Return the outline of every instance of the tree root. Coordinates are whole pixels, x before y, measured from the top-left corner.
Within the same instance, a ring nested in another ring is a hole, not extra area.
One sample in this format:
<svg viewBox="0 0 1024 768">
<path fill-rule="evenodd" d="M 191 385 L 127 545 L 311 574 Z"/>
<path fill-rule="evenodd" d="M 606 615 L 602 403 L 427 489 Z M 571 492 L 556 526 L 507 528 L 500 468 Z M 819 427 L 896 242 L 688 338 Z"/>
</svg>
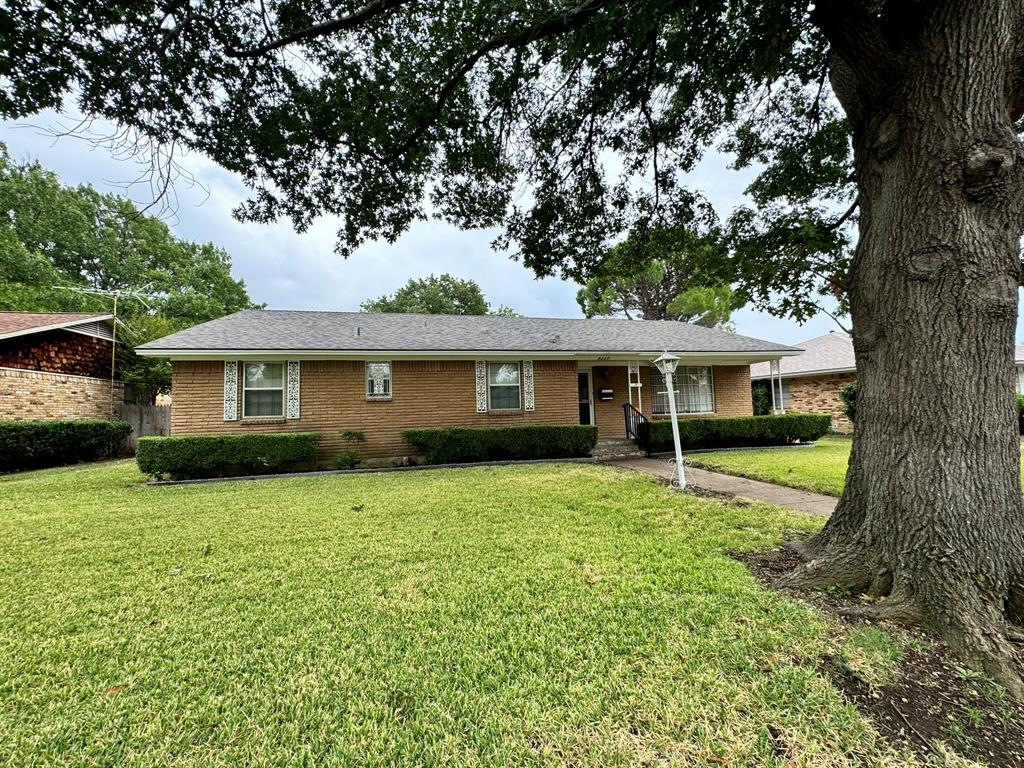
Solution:
<svg viewBox="0 0 1024 768">
<path fill-rule="evenodd" d="M 801 589 L 824 589 L 836 586 L 862 592 L 870 588 L 875 580 L 875 575 L 867 570 L 864 556 L 857 548 L 851 548 L 820 557 L 814 557 L 778 579 L 776 586 L 780 588 Z"/>
<path fill-rule="evenodd" d="M 841 610 L 839 614 L 847 618 L 875 621 L 885 621 L 906 626 L 919 625 L 924 618 L 923 614 L 910 598 L 899 597 L 884 598 L 872 603 L 856 606 Z"/>
</svg>

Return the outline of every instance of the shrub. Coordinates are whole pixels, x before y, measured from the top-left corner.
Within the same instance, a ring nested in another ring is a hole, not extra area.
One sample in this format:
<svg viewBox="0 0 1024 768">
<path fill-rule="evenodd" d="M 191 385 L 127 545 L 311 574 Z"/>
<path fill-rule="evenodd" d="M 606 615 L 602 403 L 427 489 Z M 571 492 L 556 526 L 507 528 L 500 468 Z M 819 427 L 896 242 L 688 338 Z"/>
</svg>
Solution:
<svg viewBox="0 0 1024 768">
<path fill-rule="evenodd" d="M 309 470 L 316 467 L 316 447 L 321 435 L 317 433 L 272 433 L 264 434 L 184 436 L 180 437 L 145 437 L 140 439 L 136 456 L 139 467 L 144 473 L 159 478 L 184 479 L 233 476 Z"/>
<path fill-rule="evenodd" d="M 0 472 L 40 468 L 108 458 L 117 454 L 122 442 L 132 431 L 131 425 L 122 421 L 100 419 L 78 420 L 53 420 L 7 421 L 0 422 Z"/>
<path fill-rule="evenodd" d="M 1024 434 L 1024 395 L 1018 393 L 1017 398 L 1017 404 L 1018 416 L 1019 430 L 1021 434 Z"/>
<path fill-rule="evenodd" d="M 678 421 L 682 449 L 689 450 L 702 448 L 751 447 L 789 444 L 799 442 L 811 442 L 827 434 L 831 426 L 831 416 L 819 414 L 782 414 L 763 416 L 701 418 L 683 418 Z M 648 451 L 657 452 L 673 450 L 673 440 L 670 420 L 651 421 L 648 428 Z"/>
<path fill-rule="evenodd" d="M 446 428 L 429 428 L 408 430 L 402 433 L 403 439 L 430 464 L 486 461 L 519 460 L 581 457 L 591 454 L 597 440 L 597 427 L 581 425 L 546 425 L 532 426 Z"/>
<path fill-rule="evenodd" d="M 335 457 L 334 462 L 335 469 L 351 469 L 356 467 L 360 464 L 362 460 L 358 452 L 354 450 L 347 450 L 339 452 Z"/>
<path fill-rule="evenodd" d="M 771 402 L 770 385 L 768 381 L 759 381 L 752 382 L 752 397 L 753 411 L 754 415 L 768 415 L 771 411 Z"/>
<path fill-rule="evenodd" d="M 840 387 L 839 392 L 840 397 L 843 402 L 843 411 L 852 424 L 855 422 L 856 410 L 857 405 L 856 401 L 857 397 L 857 381 L 852 381 Z"/>
</svg>

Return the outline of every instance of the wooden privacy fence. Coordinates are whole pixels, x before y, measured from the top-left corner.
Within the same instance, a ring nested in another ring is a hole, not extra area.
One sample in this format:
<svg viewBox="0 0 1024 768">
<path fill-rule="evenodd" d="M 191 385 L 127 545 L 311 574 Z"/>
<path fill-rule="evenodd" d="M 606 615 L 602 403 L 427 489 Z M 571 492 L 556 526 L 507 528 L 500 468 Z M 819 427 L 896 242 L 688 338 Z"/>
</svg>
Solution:
<svg viewBox="0 0 1024 768">
<path fill-rule="evenodd" d="M 150 436 L 164 436 L 169 435 L 171 406 L 128 404 L 122 404 L 118 410 L 118 417 L 132 425 L 133 431 L 126 440 L 124 450 L 126 454 L 135 454 L 139 437 Z"/>
</svg>

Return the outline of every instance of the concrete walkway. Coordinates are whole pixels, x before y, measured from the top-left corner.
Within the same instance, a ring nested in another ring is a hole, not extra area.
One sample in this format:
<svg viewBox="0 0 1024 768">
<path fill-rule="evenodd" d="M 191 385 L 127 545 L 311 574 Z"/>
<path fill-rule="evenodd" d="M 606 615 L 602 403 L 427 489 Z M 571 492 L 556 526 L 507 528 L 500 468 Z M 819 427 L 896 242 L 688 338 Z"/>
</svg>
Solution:
<svg viewBox="0 0 1024 768">
<path fill-rule="evenodd" d="M 688 485 L 716 493 L 769 503 L 794 509 L 825 517 L 830 516 L 834 510 L 838 499 L 834 497 L 700 469 L 686 466 L 685 472 Z M 648 458 L 631 458 L 608 461 L 608 465 L 651 474 L 663 480 L 672 480 L 675 476 L 675 467 L 668 459 Z"/>
</svg>

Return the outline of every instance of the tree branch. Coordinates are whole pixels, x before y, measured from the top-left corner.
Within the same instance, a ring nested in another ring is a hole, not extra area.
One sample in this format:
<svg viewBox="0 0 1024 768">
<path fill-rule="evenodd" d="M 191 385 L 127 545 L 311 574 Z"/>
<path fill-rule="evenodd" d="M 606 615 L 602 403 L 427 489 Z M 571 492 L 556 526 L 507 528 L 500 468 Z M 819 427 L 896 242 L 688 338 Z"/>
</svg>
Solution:
<svg viewBox="0 0 1024 768">
<path fill-rule="evenodd" d="M 318 38 L 357 27 L 374 18 L 410 2 L 410 0 L 372 0 L 365 5 L 350 13 L 327 22 L 311 26 L 293 33 L 265 42 L 257 47 L 243 50 L 236 49 L 225 43 L 225 54 L 232 58 L 248 58 L 257 57 L 286 46 L 300 41 Z"/>
<path fill-rule="evenodd" d="M 571 31 L 580 27 L 601 9 L 611 4 L 615 0 L 587 0 L 561 16 L 556 16 L 531 27 L 515 31 L 496 34 L 485 41 L 461 61 L 438 91 L 428 112 L 436 117 L 454 93 L 460 82 L 486 55 L 503 49 L 524 47 L 535 41 Z M 421 123 L 386 159 L 393 160 L 401 156 L 413 146 L 433 124 L 432 119 Z"/>
</svg>

